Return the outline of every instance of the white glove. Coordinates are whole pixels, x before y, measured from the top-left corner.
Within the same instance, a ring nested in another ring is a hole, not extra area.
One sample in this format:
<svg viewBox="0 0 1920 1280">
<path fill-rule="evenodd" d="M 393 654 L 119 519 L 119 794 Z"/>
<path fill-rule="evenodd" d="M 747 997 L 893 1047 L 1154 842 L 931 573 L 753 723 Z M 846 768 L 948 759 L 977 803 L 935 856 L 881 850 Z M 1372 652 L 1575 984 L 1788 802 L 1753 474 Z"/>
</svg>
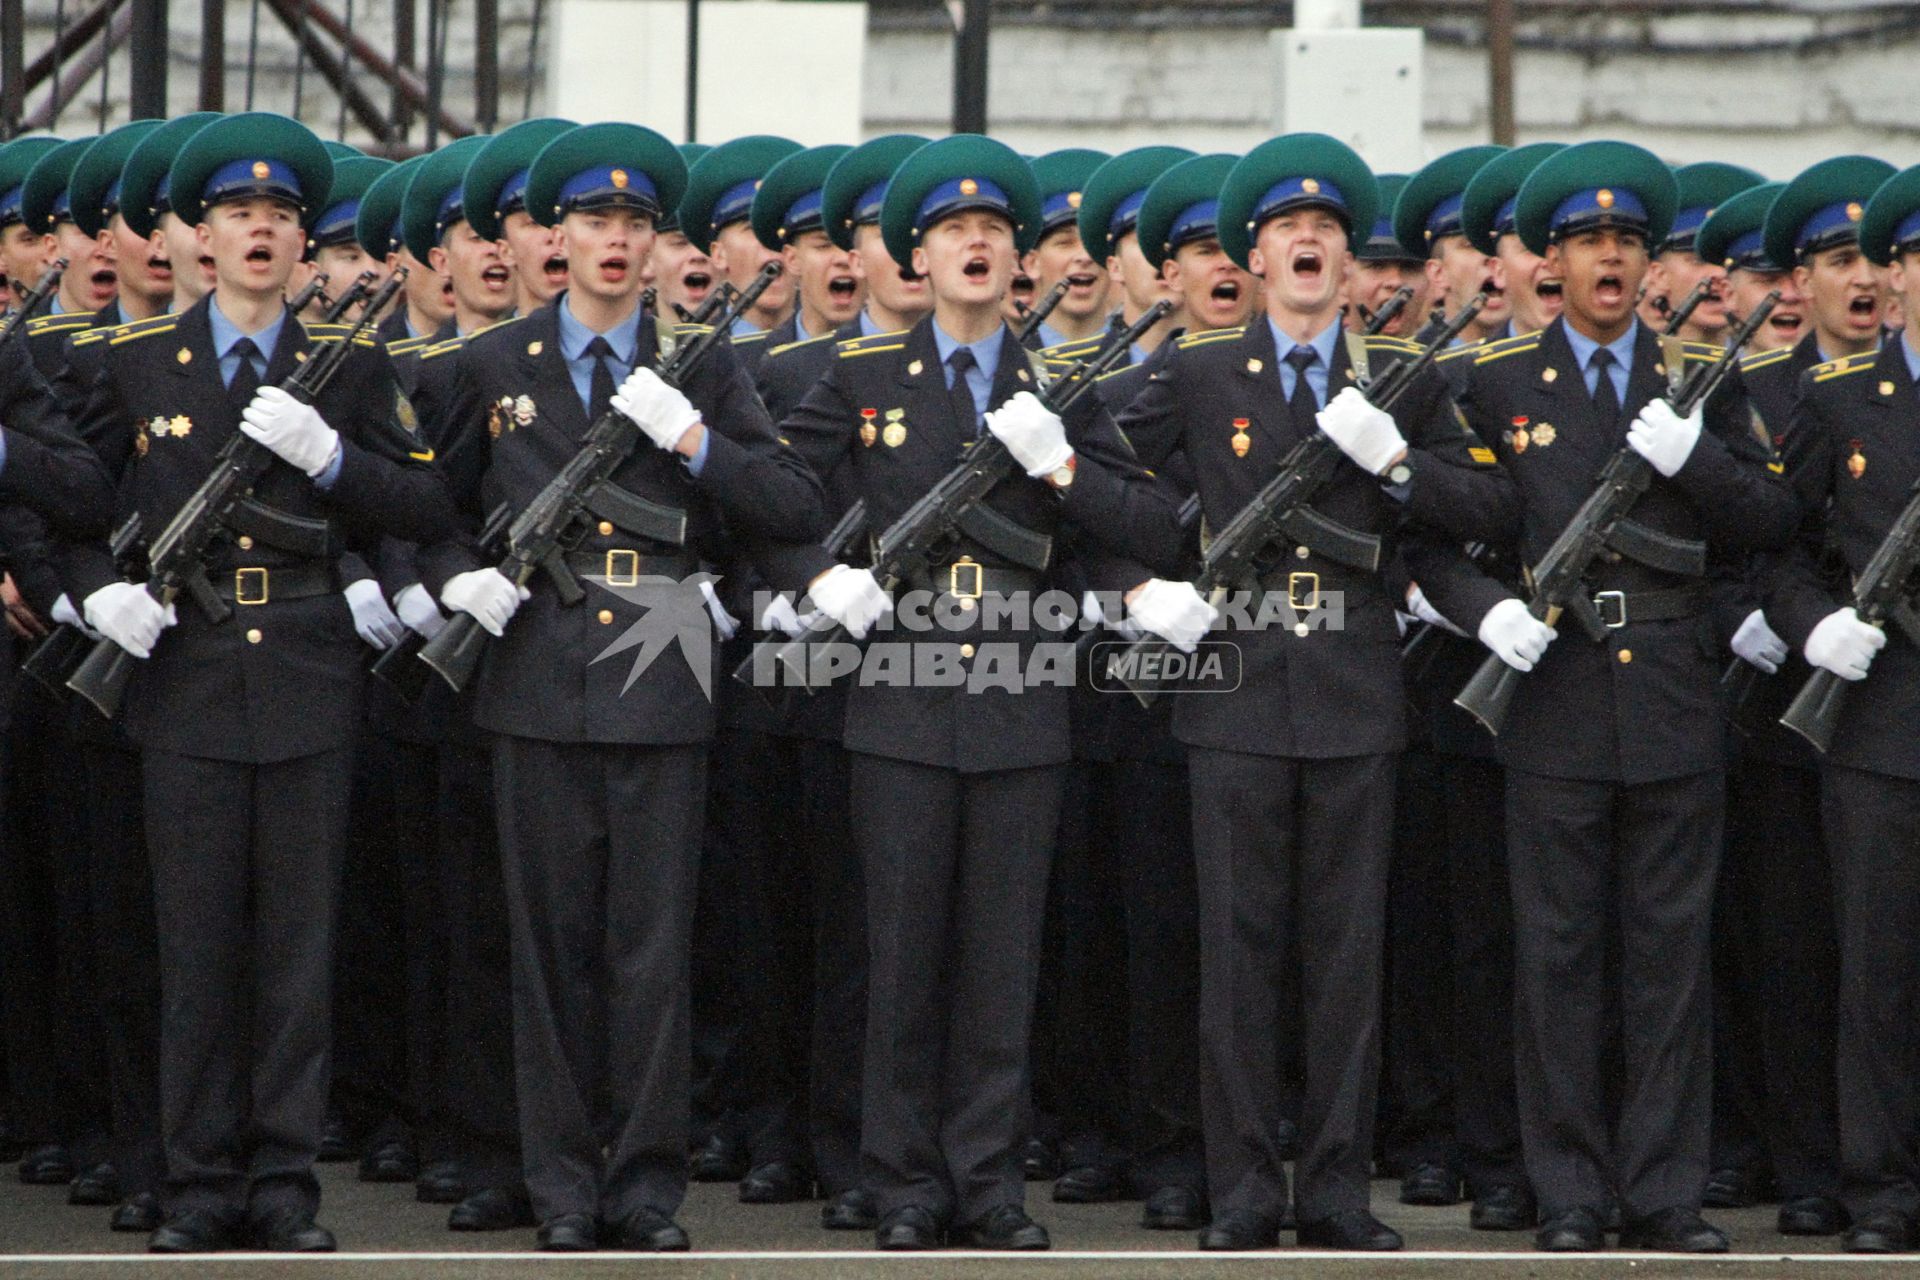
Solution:
<svg viewBox="0 0 1920 1280">
<path fill-rule="evenodd" d="M 356 631 L 368 646 L 384 651 L 399 643 L 406 633 L 406 628 L 388 605 L 378 583 L 369 577 L 348 584 L 343 592 L 352 613 Z"/>
<path fill-rule="evenodd" d="M 804 633 L 810 622 L 817 615 L 813 610 L 802 616 L 796 610 L 793 602 L 786 594 L 776 594 L 770 600 L 758 621 L 759 630 L 770 632 L 777 631 L 791 638 L 797 638 Z"/>
<path fill-rule="evenodd" d="M 1128 606 L 1129 618 L 1142 628 L 1165 639 L 1183 652 L 1192 652 L 1219 615 L 1217 609 L 1200 595 L 1190 582 L 1156 579 L 1148 580 Z"/>
<path fill-rule="evenodd" d="M 1508 598 L 1493 606 L 1482 619 L 1478 632 L 1479 640 L 1509 666 L 1523 673 L 1531 671 L 1558 634 L 1555 630 L 1532 616 L 1526 603 L 1516 598 Z"/>
<path fill-rule="evenodd" d="M 316 409 L 298 400 L 279 386 L 260 388 L 242 415 L 241 431 L 310 477 L 316 477 L 325 470 L 340 447 L 338 433 L 328 426 Z"/>
<path fill-rule="evenodd" d="M 70 625 L 85 631 L 91 630 L 74 606 L 68 594 L 62 593 L 54 603 L 50 611 L 51 620 L 58 625 Z"/>
<path fill-rule="evenodd" d="M 1347 387 L 1315 415 L 1319 428 L 1357 465 L 1374 476 L 1383 473 L 1406 448 L 1406 443 L 1391 415 L 1371 404 L 1357 388 Z"/>
<path fill-rule="evenodd" d="M 738 619 L 732 616 L 721 602 L 711 581 L 702 580 L 699 585 L 711 618 L 722 641 L 729 641 L 737 634 L 740 624 Z"/>
<path fill-rule="evenodd" d="M 1747 616 L 1732 638 L 1730 646 L 1738 657 L 1767 674 L 1775 674 L 1789 653 L 1788 645 L 1770 628 L 1761 610 L 1756 609 Z"/>
<path fill-rule="evenodd" d="M 1696 407 L 1691 417 L 1681 419 L 1666 400 L 1660 399 L 1646 405 L 1630 426 L 1627 438 L 1629 446 L 1644 457 L 1662 476 L 1671 478 L 1683 467 L 1698 441 L 1702 429 L 1703 407 Z"/>
<path fill-rule="evenodd" d="M 88 596 L 83 603 L 84 620 L 97 632 L 136 658 L 147 659 L 162 630 L 178 622 L 174 605 L 161 606 L 141 584 L 118 582 L 100 588 Z"/>
<path fill-rule="evenodd" d="M 684 394 L 661 379 L 653 370 L 642 367 L 634 370 L 624 381 L 610 402 L 612 407 L 636 423 L 657 447 L 670 451 L 676 447 L 685 433 L 701 421 L 701 416 Z"/>
<path fill-rule="evenodd" d="M 1411 583 L 1407 592 L 1407 610 L 1416 619 L 1464 637 L 1466 633 L 1459 627 L 1439 613 L 1425 596 L 1418 583 Z"/>
<path fill-rule="evenodd" d="M 856 639 L 863 638 L 890 606 L 891 602 L 869 569 L 836 565 L 814 583 L 809 592 L 813 605 L 821 612 L 846 628 Z"/>
<path fill-rule="evenodd" d="M 402 589 L 397 595 L 394 602 L 395 611 L 402 623 L 424 639 L 430 640 L 445 627 L 447 620 L 424 585 L 415 583 Z"/>
<path fill-rule="evenodd" d="M 1030 477 L 1043 478 L 1065 465 L 1075 453 L 1067 441 L 1063 421 L 1030 392 L 1020 392 L 985 417 L 986 428 L 1002 442 Z"/>
<path fill-rule="evenodd" d="M 1887 643 L 1885 633 L 1861 621 L 1854 607 L 1847 607 L 1830 614 L 1814 627 L 1806 643 L 1804 653 L 1808 662 L 1850 681 L 1864 680 L 1876 653 Z"/>
<path fill-rule="evenodd" d="M 530 598 L 531 592 L 527 587 L 519 587 L 493 567 L 459 573 L 447 582 L 441 593 L 441 602 L 447 609 L 471 614 L 483 628 L 496 637 L 503 635 L 505 626 L 522 602 Z"/>
</svg>

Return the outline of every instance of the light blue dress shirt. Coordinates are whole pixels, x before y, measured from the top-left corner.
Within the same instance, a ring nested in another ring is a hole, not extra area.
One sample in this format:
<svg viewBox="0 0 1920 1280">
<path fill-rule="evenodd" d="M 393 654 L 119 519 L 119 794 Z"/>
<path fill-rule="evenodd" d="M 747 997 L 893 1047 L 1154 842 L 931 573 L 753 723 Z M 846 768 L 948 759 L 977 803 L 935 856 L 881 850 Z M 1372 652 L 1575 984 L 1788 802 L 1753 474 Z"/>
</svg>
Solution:
<svg viewBox="0 0 1920 1280">
<path fill-rule="evenodd" d="M 1341 332 L 1341 320 L 1337 317 L 1307 344 L 1317 353 L 1319 359 L 1306 370 L 1308 384 L 1320 406 L 1324 407 L 1327 401 L 1331 367 Z M 1277 355 L 1278 374 L 1284 400 L 1291 400 L 1297 375 L 1286 357 L 1299 343 L 1284 333 L 1272 319 L 1268 317 Z"/>
<path fill-rule="evenodd" d="M 1640 323 L 1636 317 L 1621 336 L 1605 346 L 1615 359 L 1609 371 L 1619 402 L 1624 408 Z M 1589 396 L 1596 394 L 1598 383 L 1598 370 L 1592 363 L 1592 356 L 1602 345 L 1581 333 L 1571 324 L 1564 324 L 1563 329 L 1582 374 Z"/>
<path fill-rule="evenodd" d="M 232 349 L 243 338 L 252 340 L 258 353 L 249 360 L 256 377 L 264 386 L 268 363 L 287 323 L 287 313 L 284 308 L 277 310 L 268 325 L 256 333 L 246 334 L 223 314 L 216 297 L 210 297 L 208 311 L 212 340 L 223 383 L 229 387 L 237 375 L 242 357 Z M 344 460 L 343 449 L 337 445 L 333 457 L 324 470 L 312 480 L 323 491 L 331 489 L 338 479 Z"/>
<path fill-rule="evenodd" d="M 605 333 L 597 333 L 573 315 L 569 299 L 563 299 L 557 310 L 557 323 L 562 355 L 583 408 L 590 411 L 594 358 L 587 355 L 586 349 L 595 337 L 604 337 L 612 349 L 609 365 L 616 389 L 633 370 L 637 350 L 641 310 L 637 305 L 628 316 Z M 686 461 L 689 470 L 696 478 L 700 475 L 708 455 L 710 440 L 705 434 L 695 455 Z"/>
<path fill-rule="evenodd" d="M 976 432 L 983 426 L 1000 354 L 1004 325 L 976 343 L 964 344 L 951 337 L 935 322 L 933 332 L 946 384 L 950 391 L 953 384 L 953 368 L 948 362 L 954 352 L 962 346 L 966 346 L 972 351 L 976 364 L 965 376 L 976 407 Z"/>
</svg>

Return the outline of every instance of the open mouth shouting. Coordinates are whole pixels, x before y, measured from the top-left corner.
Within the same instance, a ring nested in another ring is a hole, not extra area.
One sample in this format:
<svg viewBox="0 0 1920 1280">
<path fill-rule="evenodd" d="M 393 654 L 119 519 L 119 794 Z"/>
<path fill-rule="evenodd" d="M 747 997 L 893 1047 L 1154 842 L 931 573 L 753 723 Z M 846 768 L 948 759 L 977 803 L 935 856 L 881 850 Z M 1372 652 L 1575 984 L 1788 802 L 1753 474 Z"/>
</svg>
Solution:
<svg viewBox="0 0 1920 1280">
<path fill-rule="evenodd" d="M 616 285 L 624 283 L 627 279 L 631 264 L 627 256 L 615 254 L 604 257 L 596 263 L 596 269 L 602 282 Z"/>
<path fill-rule="evenodd" d="M 1212 301 L 1225 305 L 1231 305 L 1237 303 L 1241 296 L 1241 287 L 1238 281 L 1227 280 L 1216 284 L 1211 290 L 1209 295 Z"/>
<path fill-rule="evenodd" d="M 1289 261 L 1290 273 L 1298 280 L 1307 284 L 1316 284 L 1324 280 L 1327 269 L 1327 259 L 1318 247 L 1307 247 L 1296 250 Z"/>
<path fill-rule="evenodd" d="M 1543 300 L 1560 301 L 1563 295 L 1563 281 L 1556 278 L 1550 278 L 1539 281 L 1535 290 L 1537 297 Z"/>
<path fill-rule="evenodd" d="M 850 275 L 837 275 L 828 280 L 828 292 L 834 303 L 851 306 L 857 298 L 857 281 Z"/>
<path fill-rule="evenodd" d="M 496 263 L 485 268 L 481 274 L 481 280 L 490 291 L 503 292 L 511 286 L 511 274 L 505 265 Z"/>
<path fill-rule="evenodd" d="M 251 265 L 270 265 L 274 259 L 271 248 L 264 244 L 257 244 L 247 251 L 244 261 Z"/>
<path fill-rule="evenodd" d="M 1631 300 L 1625 286 L 1623 277 L 1616 273 L 1607 273 L 1600 276 L 1596 282 L 1594 295 L 1596 303 L 1601 307 L 1610 310 L 1630 305 Z"/>
<path fill-rule="evenodd" d="M 164 276 L 170 278 L 172 273 L 171 260 L 163 256 L 151 256 L 148 261 L 148 269 L 151 275 L 158 277 Z"/>
<path fill-rule="evenodd" d="M 567 272 L 567 259 L 563 256 L 556 254 L 546 258 L 542 264 L 542 272 L 548 284 L 557 286 L 565 284 Z"/>
<path fill-rule="evenodd" d="M 1095 288 L 1098 282 L 1098 278 L 1093 272 L 1082 272 L 1068 275 L 1067 279 L 1070 289 L 1074 291 L 1090 291 Z"/>
<path fill-rule="evenodd" d="M 963 274 L 969 281 L 984 284 L 991 278 L 991 263 L 985 255 L 976 255 L 968 258 L 963 267 Z"/>
<path fill-rule="evenodd" d="M 1800 332 L 1804 322 L 1803 317 L 1798 312 L 1788 311 L 1777 306 L 1769 315 L 1766 324 L 1771 331 L 1784 339 L 1795 338 Z"/>
<path fill-rule="evenodd" d="M 1879 299 L 1873 295 L 1856 295 L 1848 301 L 1848 315 L 1851 322 L 1863 328 L 1868 328 L 1878 325 Z"/>
</svg>

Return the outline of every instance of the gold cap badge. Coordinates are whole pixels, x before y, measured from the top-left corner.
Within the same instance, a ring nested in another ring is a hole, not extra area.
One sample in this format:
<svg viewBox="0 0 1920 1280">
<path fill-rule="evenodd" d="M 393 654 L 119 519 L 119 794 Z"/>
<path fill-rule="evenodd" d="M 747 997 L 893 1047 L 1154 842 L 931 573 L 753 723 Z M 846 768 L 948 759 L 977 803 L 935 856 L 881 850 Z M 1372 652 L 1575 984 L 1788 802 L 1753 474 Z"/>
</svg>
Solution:
<svg viewBox="0 0 1920 1280">
<path fill-rule="evenodd" d="M 977 194 L 979 189 L 978 184 L 974 179 L 970 178 L 962 179 L 959 185 L 959 189 L 962 195 L 971 196 Z"/>
<path fill-rule="evenodd" d="M 1596 195 L 1596 201 L 1601 209 L 1611 209 L 1615 203 L 1614 193 L 1609 189 L 1601 188 Z"/>
<path fill-rule="evenodd" d="M 264 180 L 270 175 L 271 171 L 269 164 L 263 160 L 254 162 L 251 169 L 253 177 L 257 180 Z"/>
<path fill-rule="evenodd" d="M 1318 194 L 1321 190 L 1321 184 L 1315 179 L 1310 177 L 1302 180 L 1301 186 L 1303 191 L 1308 194 Z"/>
<path fill-rule="evenodd" d="M 615 188 L 625 190 L 629 184 L 629 176 L 625 170 L 616 168 L 611 171 L 611 181 Z"/>
</svg>

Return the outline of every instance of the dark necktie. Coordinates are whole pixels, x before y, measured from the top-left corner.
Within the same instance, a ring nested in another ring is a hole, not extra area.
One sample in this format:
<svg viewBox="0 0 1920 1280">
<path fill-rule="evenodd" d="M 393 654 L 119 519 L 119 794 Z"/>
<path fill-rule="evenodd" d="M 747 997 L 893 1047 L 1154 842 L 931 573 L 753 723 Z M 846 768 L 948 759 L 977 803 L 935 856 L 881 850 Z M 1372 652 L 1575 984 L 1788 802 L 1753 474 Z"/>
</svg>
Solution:
<svg viewBox="0 0 1920 1280">
<path fill-rule="evenodd" d="M 1316 416 L 1320 406 L 1308 381 L 1307 370 L 1319 360 L 1317 350 L 1307 346 L 1296 346 L 1283 358 L 1295 371 L 1294 387 L 1288 401 L 1290 412 L 1298 430 L 1305 434 L 1317 429 Z"/>
<path fill-rule="evenodd" d="M 585 354 L 594 360 L 591 378 L 588 410 L 590 421 L 596 422 L 609 411 L 611 399 L 615 393 L 615 383 L 610 362 L 615 354 L 605 338 L 596 336 L 585 349 Z"/>
<path fill-rule="evenodd" d="M 229 354 L 239 356 L 238 366 L 228 386 L 229 399 L 237 410 L 244 410 L 252 401 L 261 384 L 254 362 L 259 353 L 259 348 L 251 339 L 243 337 L 229 349 Z"/>
<path fill-rule="evenodd" d="M 1610 371 L 1615 362 L 1614 354 L 1604 347 L 1595 351 L 1590 358 L 1589 367 L 1598 373 L 1592 399 L 1598 416 L 1603 424 L 1610 428 L 1616 425 L 1623 409 Z"/>
<path fill-rule="evenodd" d="M 979 409 L 967 377 L 968 373 L 977 366 L 977 360 L 969 347 L 957 347 L 949 357 L 947 362 L 952 372 L 951 383 L 948 393 L 958 425 L 969 438 L 976 436 L 979 428 Z"/>
</svg>

